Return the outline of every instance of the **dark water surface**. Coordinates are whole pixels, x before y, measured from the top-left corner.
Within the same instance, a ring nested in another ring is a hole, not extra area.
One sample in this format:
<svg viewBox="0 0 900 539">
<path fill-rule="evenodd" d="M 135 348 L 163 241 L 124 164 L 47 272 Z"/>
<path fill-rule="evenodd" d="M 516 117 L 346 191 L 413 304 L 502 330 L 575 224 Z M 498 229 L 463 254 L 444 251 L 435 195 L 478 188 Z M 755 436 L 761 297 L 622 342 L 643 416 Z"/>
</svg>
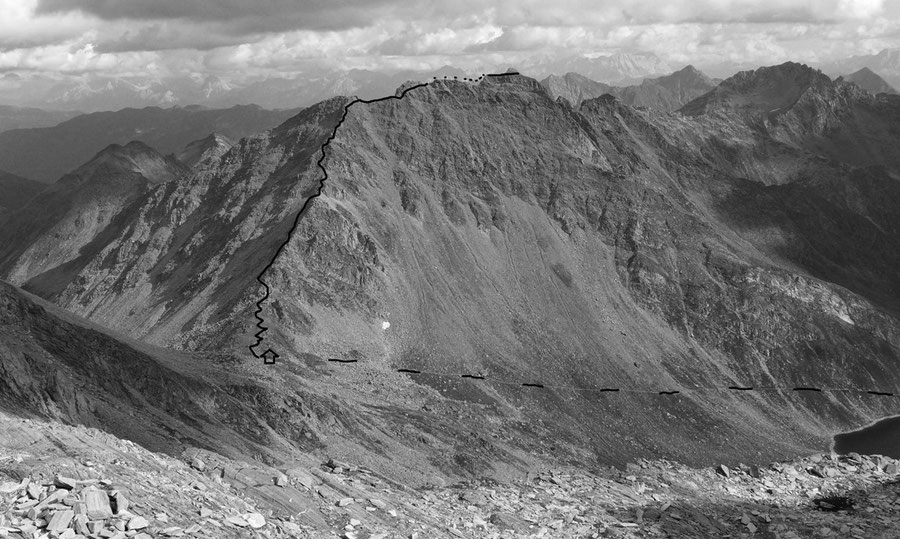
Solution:
<svg viewBox="0 0 900 539">
<path fill-rule="evenodd" d="M 878 454 L 895 458 L 900 458 L 900 416 L 893 416 L 879 421 L 869 426 L 859 430 L 840 434 L 834 436 L 834 453 L 843 454 L 854 452 L 861 454 L 874 455 Z"/>
</svg>

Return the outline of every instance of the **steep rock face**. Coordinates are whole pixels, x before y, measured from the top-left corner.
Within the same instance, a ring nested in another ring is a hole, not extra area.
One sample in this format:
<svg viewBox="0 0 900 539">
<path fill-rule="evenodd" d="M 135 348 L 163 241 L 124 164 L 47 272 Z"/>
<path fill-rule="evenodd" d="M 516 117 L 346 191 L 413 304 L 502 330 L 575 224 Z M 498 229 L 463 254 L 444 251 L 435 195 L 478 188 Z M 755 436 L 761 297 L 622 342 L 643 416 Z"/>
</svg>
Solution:
<svg viewBox="0 0 900 539">
<path fill-rule="evenodd" d="M 322 144 L 339 119 L 344 100 L 332 100 L 309 109 L 270 132 L 240 141 L 216 162 L 201 168 L 184 181 L 163 183 L 146 192 L 111 233 L 69 264 L 69 278 L 33 279 L 25 287 L 49 297 L 77 313 L 161 343 L 192 348 L 210 348 L 221 344 L 220 338 L 245 331 L 250 300 L 259 292 L 254 278 L 268 264 L 280 244 L 284 241 L 297 212 L 317 180 L 314 162 Z"/>
<path fill-rule="evenodd" d="M 0 233 L 0 268 L 5 278 L 16 283 L 22 283 L 47 271 L 59 269 L 79 256 L 91 243 L 104 234 L 108 235 L 115 226 L 114 220 L 136 199 L 156 185 L 172 181 L 177 182 L 186 176 L 187 170 L 173 158 L 167 158 L 140 142 L 132 142 L 125 146 L 113 145 L 98 153 L 93 159 L 44 190 L 9 215 L 7 224 Z"/>
<path fill-rule="evenodd" d="M 632 108 L 607 95 L 576 108 L 555 100 L 536 81 L 520 76 L 490 77 L 476 84 L 442 80 L 411 90 L 402 99 L 352 105 L 327 148 L 325 190 L 300 217 L 296 232 L 263 278 L 271 290 L 261 312 L 269 329 L 263 342 L 280 352 L 286 368 L 308 368 L 332 357 L 358 360 L 334 376 L 362 393 L 373 379 L 401 384 L 392 368 L 403 367 L 429 371 L 411 379 L 450 402 L 476 406 L 492 421 L 516 420 L 498 433 L 530 432 L 535 438 L 515 437 L 515 446 L 550 457 L 620 461 L 640 455 L 663 455 L 688 461 L 764 459 L 826 445 L 830 432 L 889 412 L 890 402 L 862 392 L 794 394 L 794 386 L 892 388 L 898 381 L 895 252 L 859 242 L 861 231 L 896 244 L 896 173 L 888 148 L 896 142 L 897 104 L 789 65 L 738 76 L 684 114 L 657 115 Z M 277 252 L 305 200 L 317 191 L 319 151 L 343 115 L 345 100 L 335 99 L 310 108 L 268 134 L 243 141 L 189 180 L 158 185 L 136 203 L 126 226 L 93 255 L 80 257 L 77 278 L 53 281 L 30 280 L 26 286 L 81 314 L 156 342 L 192 349 L 233 347 L 240 354 L 252 343 L 254 303 L 263 293 L 253 280 Z M 460 448 L 457 467 L 477 469 L 488 456 Z M 863 125 L 873 137 L 859 137 L 854 155 L 840 141 Z M 721 391 L 731 385 L 786 388 L 753 393 Z M 389 390 L 384 406 L 405 409 L 410 403 Z M 855 167 L 864 151 L 884 161 L 870 168 Z M 593 390 L 612 387 L 625 391 L 602 394 Z M 481 372 L 483 381 L 460 377 Z M 657 394 L 676 387 L 678 395 Z"/>
</svg>

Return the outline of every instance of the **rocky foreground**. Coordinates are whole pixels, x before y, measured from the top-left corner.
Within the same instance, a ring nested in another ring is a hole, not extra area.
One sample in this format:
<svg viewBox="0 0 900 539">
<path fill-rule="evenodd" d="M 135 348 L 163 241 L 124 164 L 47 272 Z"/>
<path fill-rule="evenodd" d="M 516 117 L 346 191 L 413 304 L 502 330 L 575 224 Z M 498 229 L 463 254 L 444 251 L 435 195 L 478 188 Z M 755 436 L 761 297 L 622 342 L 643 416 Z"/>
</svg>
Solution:
<svg viewBox="0 0 900 539">
<path fill-rule="evenodd" d="M 531 537 L 576 538 L 603 537 L 896 537 L 900 505 L 899 461 L 883 457 L 819 455 L 763 467 L 747 466 L 696 469 L 665 461 L 640 461 L 624 469 L 557 469 L 531 474 L 514 483 L 473 482 L 416 490 L 387 480 L 351 462 L 328 461 L 317 466 L 273 467 L 225 460 L 211 453 L 197 451 L 177 459 L 149 451 L 96 430 L 6 417 L 0 423 L 0 537 L 30 538 L 267 537 L 413 538 L 450 537 L 493 538 Z"/>
</svg>

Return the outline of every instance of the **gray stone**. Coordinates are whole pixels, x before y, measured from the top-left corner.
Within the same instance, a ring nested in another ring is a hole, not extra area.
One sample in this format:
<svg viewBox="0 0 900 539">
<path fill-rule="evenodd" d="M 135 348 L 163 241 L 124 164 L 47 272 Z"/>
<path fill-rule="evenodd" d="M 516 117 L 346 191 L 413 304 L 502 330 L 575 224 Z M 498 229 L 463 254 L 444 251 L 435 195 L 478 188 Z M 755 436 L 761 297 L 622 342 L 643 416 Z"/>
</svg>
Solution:
<svg viewBox="0 0 900 539">
<path fill-rule="evenodd" d="M 261 514 L 257 513 L 248 513 L 243 516 L 244 520 L 254 529 L 262 528 L 266 523 L 265 518 Z"/>
<path fill-rule="evenodd" d="M 76 514 L 74 518 L 74 530 L 79 534 L 84 535 L 88 535 L 91 533 L 88 527 L 88 519 L 86 515 L 82 514 Z"/>
<path fill-rule="evenodd" d="M 93 488 L 88 488 L 81 492 L 82 500 L 85 503 L 88 517 L 93 520 L 107 519 L 112 517 L 113 513 L 109 503 L 109 499 L 106 493 Z"/>
<path fill-rule="evenodd" d="M 231 524 L 235 526 L 243 528 L 248 526 L 249 524 L 245 519 L 239 516 L 233 516 L 226 519 L 226 522 Z"/>
<path fill-rule="evenodd" d="M 57 474 L 54 481 L 55 486 L 69 490 L 74 490 L 77 486 L 77 480 Z"/>
<path fill-rule="evenodd" d="M 139 516 L 135 516 L 129 520 L 126 526 L 128 530 L 138 530 L 146 528 L 149 524 L 147 520 L 143 517 Z"/>
<path fill-rule="evenodd" d="M 320 482 L 307 470 L 299 467 L 290 469 L 285 472 L 287 476 L 294 479 L 308 489 L 311 489 Z"/>
<path fill-rule="evenodd" d="M 127 511 L 129 506 L 129 502 L 122 493 L 117 491 L 113 497 L 113 501 L 115 505 L 115 514 L 120 515 Z"/>
<path fill-rule="evenodd" d="M 74 517 L 74 512 L 70 510 L 64 510 L 62 511 L 57 511 L 53 513 L 47 527 L 47 532 L 55 532 L 59 533 L 68 528 Z"/>
</svg>

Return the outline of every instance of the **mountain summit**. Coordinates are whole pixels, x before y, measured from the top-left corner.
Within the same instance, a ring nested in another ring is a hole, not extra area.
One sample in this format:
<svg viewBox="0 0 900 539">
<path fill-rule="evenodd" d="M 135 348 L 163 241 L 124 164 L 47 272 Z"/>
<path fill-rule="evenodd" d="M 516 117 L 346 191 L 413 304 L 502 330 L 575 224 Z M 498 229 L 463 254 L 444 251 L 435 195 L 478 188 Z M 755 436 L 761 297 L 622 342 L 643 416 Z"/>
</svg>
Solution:
<svg viewBox="0 0 900 539">
<path fill-rule="evenodd" d="M 793 62 L 789 62 L 776 66 L 764 67 L 751 71 L 743 71 L 725 80 L 711 91 L 684 106 L 681 110 L 687 115 L 696 115 L 721 109 L 728 109 L 753 113 L 762 112 L 773 112 L 788 108 L 797 102 L 805 92 L 822 90 L 832 87 L 832 81 L 821 72 L 806 65 Z"/>
<path fill-rule="evenodd" d="M 132 141 L 124 145 L 111 144 L 99 152 L 89 161 L 72 172 L 59 179 L 59 185 L 72 186 L 78 184 L 90 184 L 95 187 L 106 186 L 110 181 L 125 182 L 132 180 L 145 181 L 151 185 L 162 183 L 183 176 L 185 172 L 171 159 L 163 156 L 152 148 L 140 141 Z"/>
<path fill-rule="evenodd" d="M 890 94 L 897 94 L 898 92 L 879 75 L 867 67 L 863 67 L 857 71 L 842 78 L 845 80 L 856 84 L 865 90 L 873 94 L 885 93 Z"/>
<path fill-rule="evenodd" d="M 111 233 L 114 219 L 141 195 L 161 184 L 181 181 L 187 177 L 188 170 L 174 158 L 164 156 L 144 143 L 134 141 L 124 145 L 113 144 L 98 152 L 91 160 L 62 178 L 10 214 L 8 224 L 0 232 L 0 265 L 6 278 L 18 284 L 51 269 L 62 269 L 62 265 L 82 254 L 100 236 Z"/>
<path fill-rule="evenodd" d="M 189 143 L 175 154 L 176 158 L 188 167 L 192 169 L 212 163 L 218 159 L 233 146 L 234 143 L 226 137 L 217 133 L 211 133 L 209 136 Z"/>
</svg>

